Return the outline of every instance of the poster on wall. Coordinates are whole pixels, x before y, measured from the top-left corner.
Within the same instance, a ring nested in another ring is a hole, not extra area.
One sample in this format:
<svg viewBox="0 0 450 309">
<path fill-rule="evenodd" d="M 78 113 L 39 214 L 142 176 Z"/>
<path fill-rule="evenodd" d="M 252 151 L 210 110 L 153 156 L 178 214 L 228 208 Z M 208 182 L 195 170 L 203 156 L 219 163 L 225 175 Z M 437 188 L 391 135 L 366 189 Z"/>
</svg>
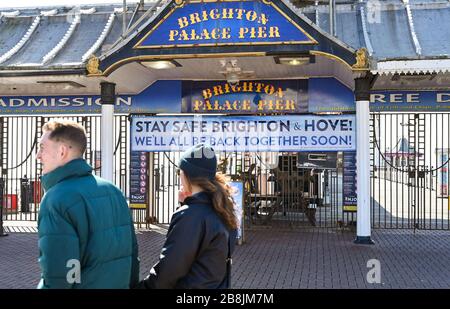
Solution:
<svg viewBox="0 0 450 309">
<path fill-rule="evenodd" d="M 199 143 L 210 144 L 216 151 L 259 152 L 339 151 L 347 151 L 356 150 L 355 115 L 314 116 L 310 115 L 275 116 L 268 117 L 254 116 L 229 116 L 225 117 L 215 116 L 132 116 L 131 125 L 131 151 L 145 151 L 149 152 L 170 151 L 183 151 L 190 147 Z"/>
<path fill-rule="evenodd" d="M 145 209 L 148 203 L 148 178 L 147 174 L 148 168 L 148 153 L 144 152 L 132 151 L 130 155 L 130 208 Z"/>
<path fill-rule="evenodd" d="M 356 178 L 357 174 L 356 167 L 356 151 L 347 151 L 343 153 L 343 208 L 344 212 L 356 212 L 357 208 L 357 185 Z"/>
</svg>

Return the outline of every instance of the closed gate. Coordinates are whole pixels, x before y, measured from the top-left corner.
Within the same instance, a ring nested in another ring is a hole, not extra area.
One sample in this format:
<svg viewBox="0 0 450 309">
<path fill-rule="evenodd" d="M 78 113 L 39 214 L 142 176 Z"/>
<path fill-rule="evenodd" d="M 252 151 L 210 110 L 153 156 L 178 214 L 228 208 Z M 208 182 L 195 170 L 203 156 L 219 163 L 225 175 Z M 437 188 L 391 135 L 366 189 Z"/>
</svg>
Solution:
<svg viewBox="0 0 450 309">
<path fill-rule="evenodd" d="M 3 192 L 0 196 L 4 220 L 21 221 L 33 221 L 37 220 L 40 203 L 43 193 L 39 178 L 41 174 L 41 165 L 36 158 L 38 142 L 41 135 L 43 124 L 55 117 L 17 116 L 0 117 L 0 186 Z M 128 185 L 129 147 L 129 127 L 127 115 L 117 115 L 115 119 L 115 126 L 114 139 L 115 143 L 114 156 L 114 171 L 113 175 L 115 184 L 121 188 L 122 192 L 128 197 L 129 191 Z M 76 121 L 85 127 L 88 141 L 84 157 L 94 169 L 95 174 L 101 176 L 101 153 L 100 142 L 101 116 L 63 116 L 57 117 Z M 135 222 L 144 222 L 146 216 L 143 210 L 133 210 Z"/>
<path fill-rule="evenodd" d="M 371 192 L 372 227 L 377 228 L 396 228 L 417 229 L 450 230 L 449 217 L 450 210 L 448 185 L 449 181 L 448 169 L 449 165 L 450 143 L 449 137 L 450 123 L 450 113 L 373 113 L 371 117 Z"/>
<path fill-rule="evenodd" d="M 344 214 L 342 207 L 342 168 L 317 169 L 307 168 L 298 165 L 298 153 L 280 153 L 220 152 L 218 156 L 218 170 L 230 177 L 232 181 L 242 182 L 244 187 L 243 198 L 243 209 L 246 227 L 274 227 L 278 228 L 307 227 L 337 227 L 340 223 L 356 220 L 351 213 Z M 180 152 L 155 152 L 150 154 L 150 215 L 156 222 L 165 224 L 169 223 L 172 215 L 178 207 L 178 192 L 180 185 L 176 171 Z"/>
</svg>

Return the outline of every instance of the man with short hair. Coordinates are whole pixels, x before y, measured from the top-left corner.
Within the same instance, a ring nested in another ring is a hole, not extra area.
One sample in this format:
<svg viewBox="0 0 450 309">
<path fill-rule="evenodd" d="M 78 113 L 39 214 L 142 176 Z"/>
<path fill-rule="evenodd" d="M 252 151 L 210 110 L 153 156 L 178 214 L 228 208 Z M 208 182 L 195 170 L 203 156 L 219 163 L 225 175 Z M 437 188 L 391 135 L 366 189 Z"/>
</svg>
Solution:
<svg viewBox="0 0 450 309">
<path fill-rule="evenodd" d="M 45 191 L 40 208 L 38 223 L 39 239 L 39 261 L 42 273 L 38 288 L 132 288 L 139 280 L 139 267 L 138 250 L 134 228 L 127 202 L 121 191 L 113 184 L 92 174 L 92 168 L 82 157 L 86 149 L 87 141 L 85 129 L 74 121 L 55 120 L 44 124 L 37 157 L 42 162 L 42 172 L 41 181 Z"/>
</svg>

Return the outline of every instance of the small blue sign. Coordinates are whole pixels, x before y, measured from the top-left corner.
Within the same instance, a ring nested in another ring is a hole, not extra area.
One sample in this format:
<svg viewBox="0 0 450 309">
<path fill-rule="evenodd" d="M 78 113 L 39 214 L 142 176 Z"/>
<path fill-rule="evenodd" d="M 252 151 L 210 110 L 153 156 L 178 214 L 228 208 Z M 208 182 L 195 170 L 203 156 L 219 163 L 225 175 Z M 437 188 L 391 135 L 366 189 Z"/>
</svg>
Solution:
<svg viewBox="0 0 450 309">
<path fill-rule="evenodd" d="M 283 43 L 292 44 L 316 44 L 318 43 L 298 25 L 286 16 L 270 1 L 219 1 L 215 2 L 206 2 L 188 3 L 174 8 L 165 20 L 150 31 L 135 47 L 140 48 L 181 47 L 192 46 L 206 46 L 234 44 L 242 45 Z"/>
<path fill-rule="evenodd" d="M 147 167 L 148 159 L 148 154 L 145 152 L 136 152 L 132 151 L 130 154 L 130 208 L 146 208 L 148 201 L 147 197 L 148 193 L 148 182 L 147 175 L 148 165 Z"/>
<path fill-rule="evenodd" d="M 357 180 L 356 159 L 356 151 L 347 151 L 343 153 L 343 212 L 356 212 L 357 208 L 357 185 L 356 178 Z"/>
</svg>

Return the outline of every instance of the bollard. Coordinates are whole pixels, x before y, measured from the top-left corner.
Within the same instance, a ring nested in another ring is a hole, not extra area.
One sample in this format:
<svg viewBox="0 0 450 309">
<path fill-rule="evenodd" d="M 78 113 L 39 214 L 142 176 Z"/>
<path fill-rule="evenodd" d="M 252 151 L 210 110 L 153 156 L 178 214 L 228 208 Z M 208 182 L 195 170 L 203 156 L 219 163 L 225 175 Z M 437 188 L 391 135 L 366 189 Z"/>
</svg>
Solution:
<svg viewBox="0 0 450 309">
<path fill-rule="evenodd" d="M 4 179 L 2 178 L 0 178 L 0 237 L 5 236 L 9 235 L 8 234 L 4 232 L 3 223 L 3 214 L 4 196 Z"/>
</svg>

